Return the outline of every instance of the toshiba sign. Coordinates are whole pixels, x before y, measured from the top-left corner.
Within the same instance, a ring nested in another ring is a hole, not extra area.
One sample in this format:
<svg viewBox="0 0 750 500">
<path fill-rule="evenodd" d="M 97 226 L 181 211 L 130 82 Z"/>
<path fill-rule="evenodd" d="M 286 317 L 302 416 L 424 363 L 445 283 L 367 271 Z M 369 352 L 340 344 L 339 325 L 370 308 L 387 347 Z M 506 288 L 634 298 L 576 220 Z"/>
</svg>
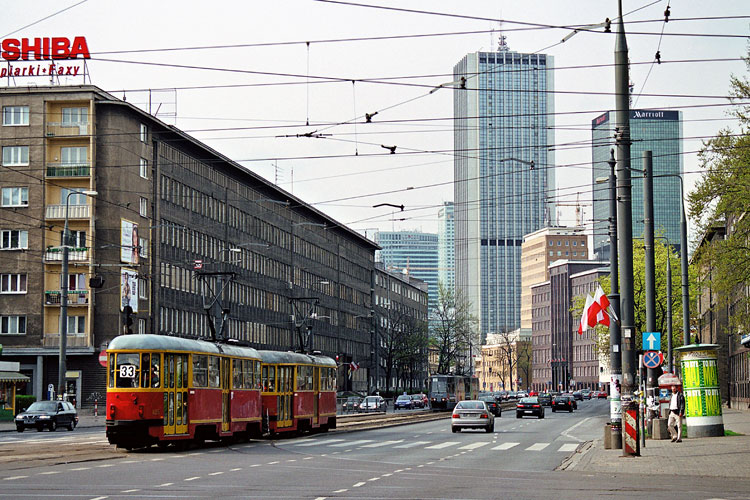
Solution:
<svg viewBox="0 0 750 500">
<path fill-rule="evenodd" d="M 2 50 L 1 54 L 2 58 L 8 61 L 51 60 L 55 60 L 76 59 L 79 55 L 84 59 L 90 59 L 90 54 L 85 37 L 77 36 L 72 41 L 66 37 L 23 38 L 19 39 L 12 38 L 4 39 L 1 45 Z"/>
</svg>

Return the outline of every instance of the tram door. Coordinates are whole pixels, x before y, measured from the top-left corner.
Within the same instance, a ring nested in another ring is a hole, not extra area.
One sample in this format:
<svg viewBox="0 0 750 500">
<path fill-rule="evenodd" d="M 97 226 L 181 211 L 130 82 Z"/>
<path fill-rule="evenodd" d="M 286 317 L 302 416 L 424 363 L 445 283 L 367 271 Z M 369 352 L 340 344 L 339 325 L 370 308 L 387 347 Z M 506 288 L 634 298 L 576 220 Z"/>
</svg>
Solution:
<svg viewBox="0 0 750 500">
<path fill-rule="evenodd" d="M 278 403 L 277 428 L 289 427 L 293 424 L 292 415 L 293 387 L 294 367 L 290 366 L 278 366 Z"/>
<path fill-rule="evenodd" d="M 319 421 L 319 410 L 320 388 L 320 367 L 314 367 L 313 380 L 313 388 L 314 392 L 313 405 L 313 424 L 317 425 Z"/>
<path fill-rule="evenodd" d="M 221 377 L 222 399 L 222 423 L 221 428 L 222 432 L 228 432 L 230 427 L 231 410 L 230 406 L 231 396 L 230 392 L 231 382 L 230 359 L 224 356 L 221 360 Z"/>
<path fill-rule="evenodd" d="M 163 399 L 164 401 L 164 435 L 182 434 L 187 433 L 187 393 L 188 359 L 186 355 L 169 354 L 165 354 L 164 359 L 163 379 L 164 387 Z"/>
</svg>

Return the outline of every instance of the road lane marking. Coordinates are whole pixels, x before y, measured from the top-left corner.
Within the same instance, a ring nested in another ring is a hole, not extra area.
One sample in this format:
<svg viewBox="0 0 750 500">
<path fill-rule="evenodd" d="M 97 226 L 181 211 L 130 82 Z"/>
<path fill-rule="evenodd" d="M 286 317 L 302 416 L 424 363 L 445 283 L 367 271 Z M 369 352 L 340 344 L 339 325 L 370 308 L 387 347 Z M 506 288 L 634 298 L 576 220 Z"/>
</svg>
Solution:
<svg viewBox="0 0 750 500">
<path fill-rule="evenodd" d="M 100 468 L 105 468 L 114 467 L 114 464 L 101 464 L 103 465 L 98 465 L 95 467 Z"/>
<path fill-rule="evenodd" d="M 403 440 L 384 441 L 382 442 L 363 445 L 361 448 L 374 448 L 391 445 L 392 444 L 402 443 L 405 440 L 401 439 Z"/>
<path fill-rule="evenodd" d="M 381 478 L 379 477 L 376 477 L 368 479 L 368 481 L 372 482 L 375 481 L 379 480 Z"/>
<path fill-rule="evenodd" d="M 195 480 L 200 479 L 200 476 L 196 476 L 192 477 L 184 479 L 184 481 L 191 481 Z"/>
<path fill-rule="evenodd" d="M 288 460 L 286 461 L 288 462 L 296 462 L 296 459 L 290 459 Z"/>
<path fill-rule="evenodd" d="M 432 442 L 430 441 L 415 441 L 413 442 L 407 443 L 402 445 L 394 446 L 395 449 L 404 449 L 418 446 L 423 445 L 429 444 Z"/>
<path fill-rule="evenodd" d="M 563 431 L 562 431 L 560 435 L 571 439 L 576 441 L 580 443 L 584 441 L 583 440 L 574 436 L 570 435 L 569 432 L 575 429 L 575 428 L 589 420 L 592 417 L 588 417 L 583 420 L 580 421 L 567 429 Z"/>
<path fill-rule="evenodd" d="M 172 485 L 175 483 L 169 482 L 168 483 L 164 483 L 156 486 L 157 487 L 167 487 Z"/>
<path fill-rule="evenodd" d="M 278 461 L 273 461 L 268 463 L 266 464 L 268 465 L 272 465 L 277 464 L 280 462 Z"/>
<path fill-rule="evenodd" d="M 241 468 L 232 468 L 234 469 L 230 469 L 230 471 L 239 471 L 243 469 Z"/>
<path fill-rule="evenodd" d="M 362 486 L 366 484 L 366 482 L 360 482 L 356 483 L 351 487 L 356 488 L 357 488 Z"/>
<path fill-rule="evenodd" d="M 77 471 L 88 470 L 92 467 L 80 467 L 76 468 L 72 468 L 68 470 L 74 471 Z"/>
<path fill-rule="evenodd" d="M 473 450 L 484 446 L 491 443 L 485 442 L 474 442 L 476 443 L 471 443 L 466 445 L 459 448 L 457 449 L 464 450 Z"/>
<path fill-rule="evenodd" d="M 250 467 L 259 467 L 263 464 L 252 464 L 254 465 L 250 465 Z"/>
<path fill-rule="evenodd" d="M 328 439 L 326 440 L 312 440 L 300 443 L 293 444 L 296 446 L 303 447 L 307 446 L 324 445 L 328 445 L 335 442 L 340 442 L 345 440 L 343 439 Z"/>
<path fill-rule="evenodd" d="M 382 477 L 389 477 L 393 475 L 392 473 L 387 473 L 382 475 L 384 476 Z"/>
<path fill-rule="evenodd" d="M 526 451 L 540 451 L 546 448 L 551 443 L 536 443 L 526 448 Z"/>
<path fill-rule="evenodd" d="M 29 477 L 25 475 L 20 475 L 18 476 L 13 476 L 5 478 L 3 479 L 6 481 L 14 480 L 19 479 L 23 479 Z"/>
<path fill-rule="evenodd" d="M 439 443 L 438 444 L 426 447 L 425 449 L 441 449 L 460 444 L 460 442 L 456 442 L 448 441 L 447 442 Z"/>
<path fill-rule="evenodd" d="M 219 471 L 211 473 L 207 474 L 210 476 L 213 476 L 220 475 L 224 473 L 223 471 Z"/>
<path fill-rule="evenodd" d="M 110 497 L 106 496 L 100 496 L 98 497 L 93 498 L 90 500 L 104 500 Z"/>
<path fill-rule="evenodd" d="M 39 475 L 49 475 L 58 474 L 62 472 L 63 471 L 48 471 L 46 472 L 40 472 Z"/>
<path fill-rule="evenodd" d="M 334 493 L 343 493 L 348 491 L 348 489 L 340 489 L 333 492 Z"/>
<path fill-rule="evenodd" d="M 131 493 L 141 491 L 138 489 L 128 489 L 130 490 L 124 490 L 120 492 L 122 493 Z"/>
<path fill-rule="evenodd" d="M 365 439 L 361 440 L 358 440 L 347 442 L 328 445 L 331 447 L 346 447 L 362 445 L 362 444 L 369 443 L 373 442 L 373 440 Z"/>
<path fill-rule="evenodd" d="M 579 444 L 575 443 L 567 443 L 562 445 L 558 451 L 563 452 L 570 452 L 574 451 L 578 448 Z"/>
<path fill-rule="evenodd" d="M 521 443 L 513 442 L 506 442 L 492 448 L 492 450 L 507 450 L 519 445 Z"/>
<path fill-rule="evenodd" d="M 315 458 L 311 456 L 310 457 L 306 457 L 302 460 L 309 460 Z"/>
</svg>

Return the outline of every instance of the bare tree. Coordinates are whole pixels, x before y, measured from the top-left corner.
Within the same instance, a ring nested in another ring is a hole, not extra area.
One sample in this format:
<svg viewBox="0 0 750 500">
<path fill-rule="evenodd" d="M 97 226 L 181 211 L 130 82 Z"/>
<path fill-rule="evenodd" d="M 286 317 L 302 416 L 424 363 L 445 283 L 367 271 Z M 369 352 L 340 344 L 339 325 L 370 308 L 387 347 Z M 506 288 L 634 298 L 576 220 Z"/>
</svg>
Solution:
<svg viewBox="0 0 750 500">
<path fill-rule="evenodd" d="M 439 283 L 438 288 L 438 304 L 432 315 L 432 322 L 431 343 L 439 352 L 437 373 L 448 373 L 453 372 L 462 374 L 471 372 L 471 350 L 478 345 L 477 320 L 470 312 L 471 304 L 460 291 L 455 292 Z"/>
</svg>

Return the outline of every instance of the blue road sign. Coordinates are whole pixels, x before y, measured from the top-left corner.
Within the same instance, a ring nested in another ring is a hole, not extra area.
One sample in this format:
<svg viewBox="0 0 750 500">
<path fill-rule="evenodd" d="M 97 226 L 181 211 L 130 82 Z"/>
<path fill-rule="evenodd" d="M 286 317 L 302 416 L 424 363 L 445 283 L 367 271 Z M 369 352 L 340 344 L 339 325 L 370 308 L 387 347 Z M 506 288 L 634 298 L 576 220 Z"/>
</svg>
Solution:
<svg viewBox="0 0 750 500">
<path fill-rule="evenodd" d="M 647 351 L 643 357 L 643 364 L 648 368 L 656 368 L 660 365 L 662 361 L 662 357 L 660 355 L 659 351 Z"/>
<path fill-rule="evenodd" d="M 661 350 L 661 332 L 642 332 L 642 349 L 645 351 L 657 351 Z"/>
</svg>

